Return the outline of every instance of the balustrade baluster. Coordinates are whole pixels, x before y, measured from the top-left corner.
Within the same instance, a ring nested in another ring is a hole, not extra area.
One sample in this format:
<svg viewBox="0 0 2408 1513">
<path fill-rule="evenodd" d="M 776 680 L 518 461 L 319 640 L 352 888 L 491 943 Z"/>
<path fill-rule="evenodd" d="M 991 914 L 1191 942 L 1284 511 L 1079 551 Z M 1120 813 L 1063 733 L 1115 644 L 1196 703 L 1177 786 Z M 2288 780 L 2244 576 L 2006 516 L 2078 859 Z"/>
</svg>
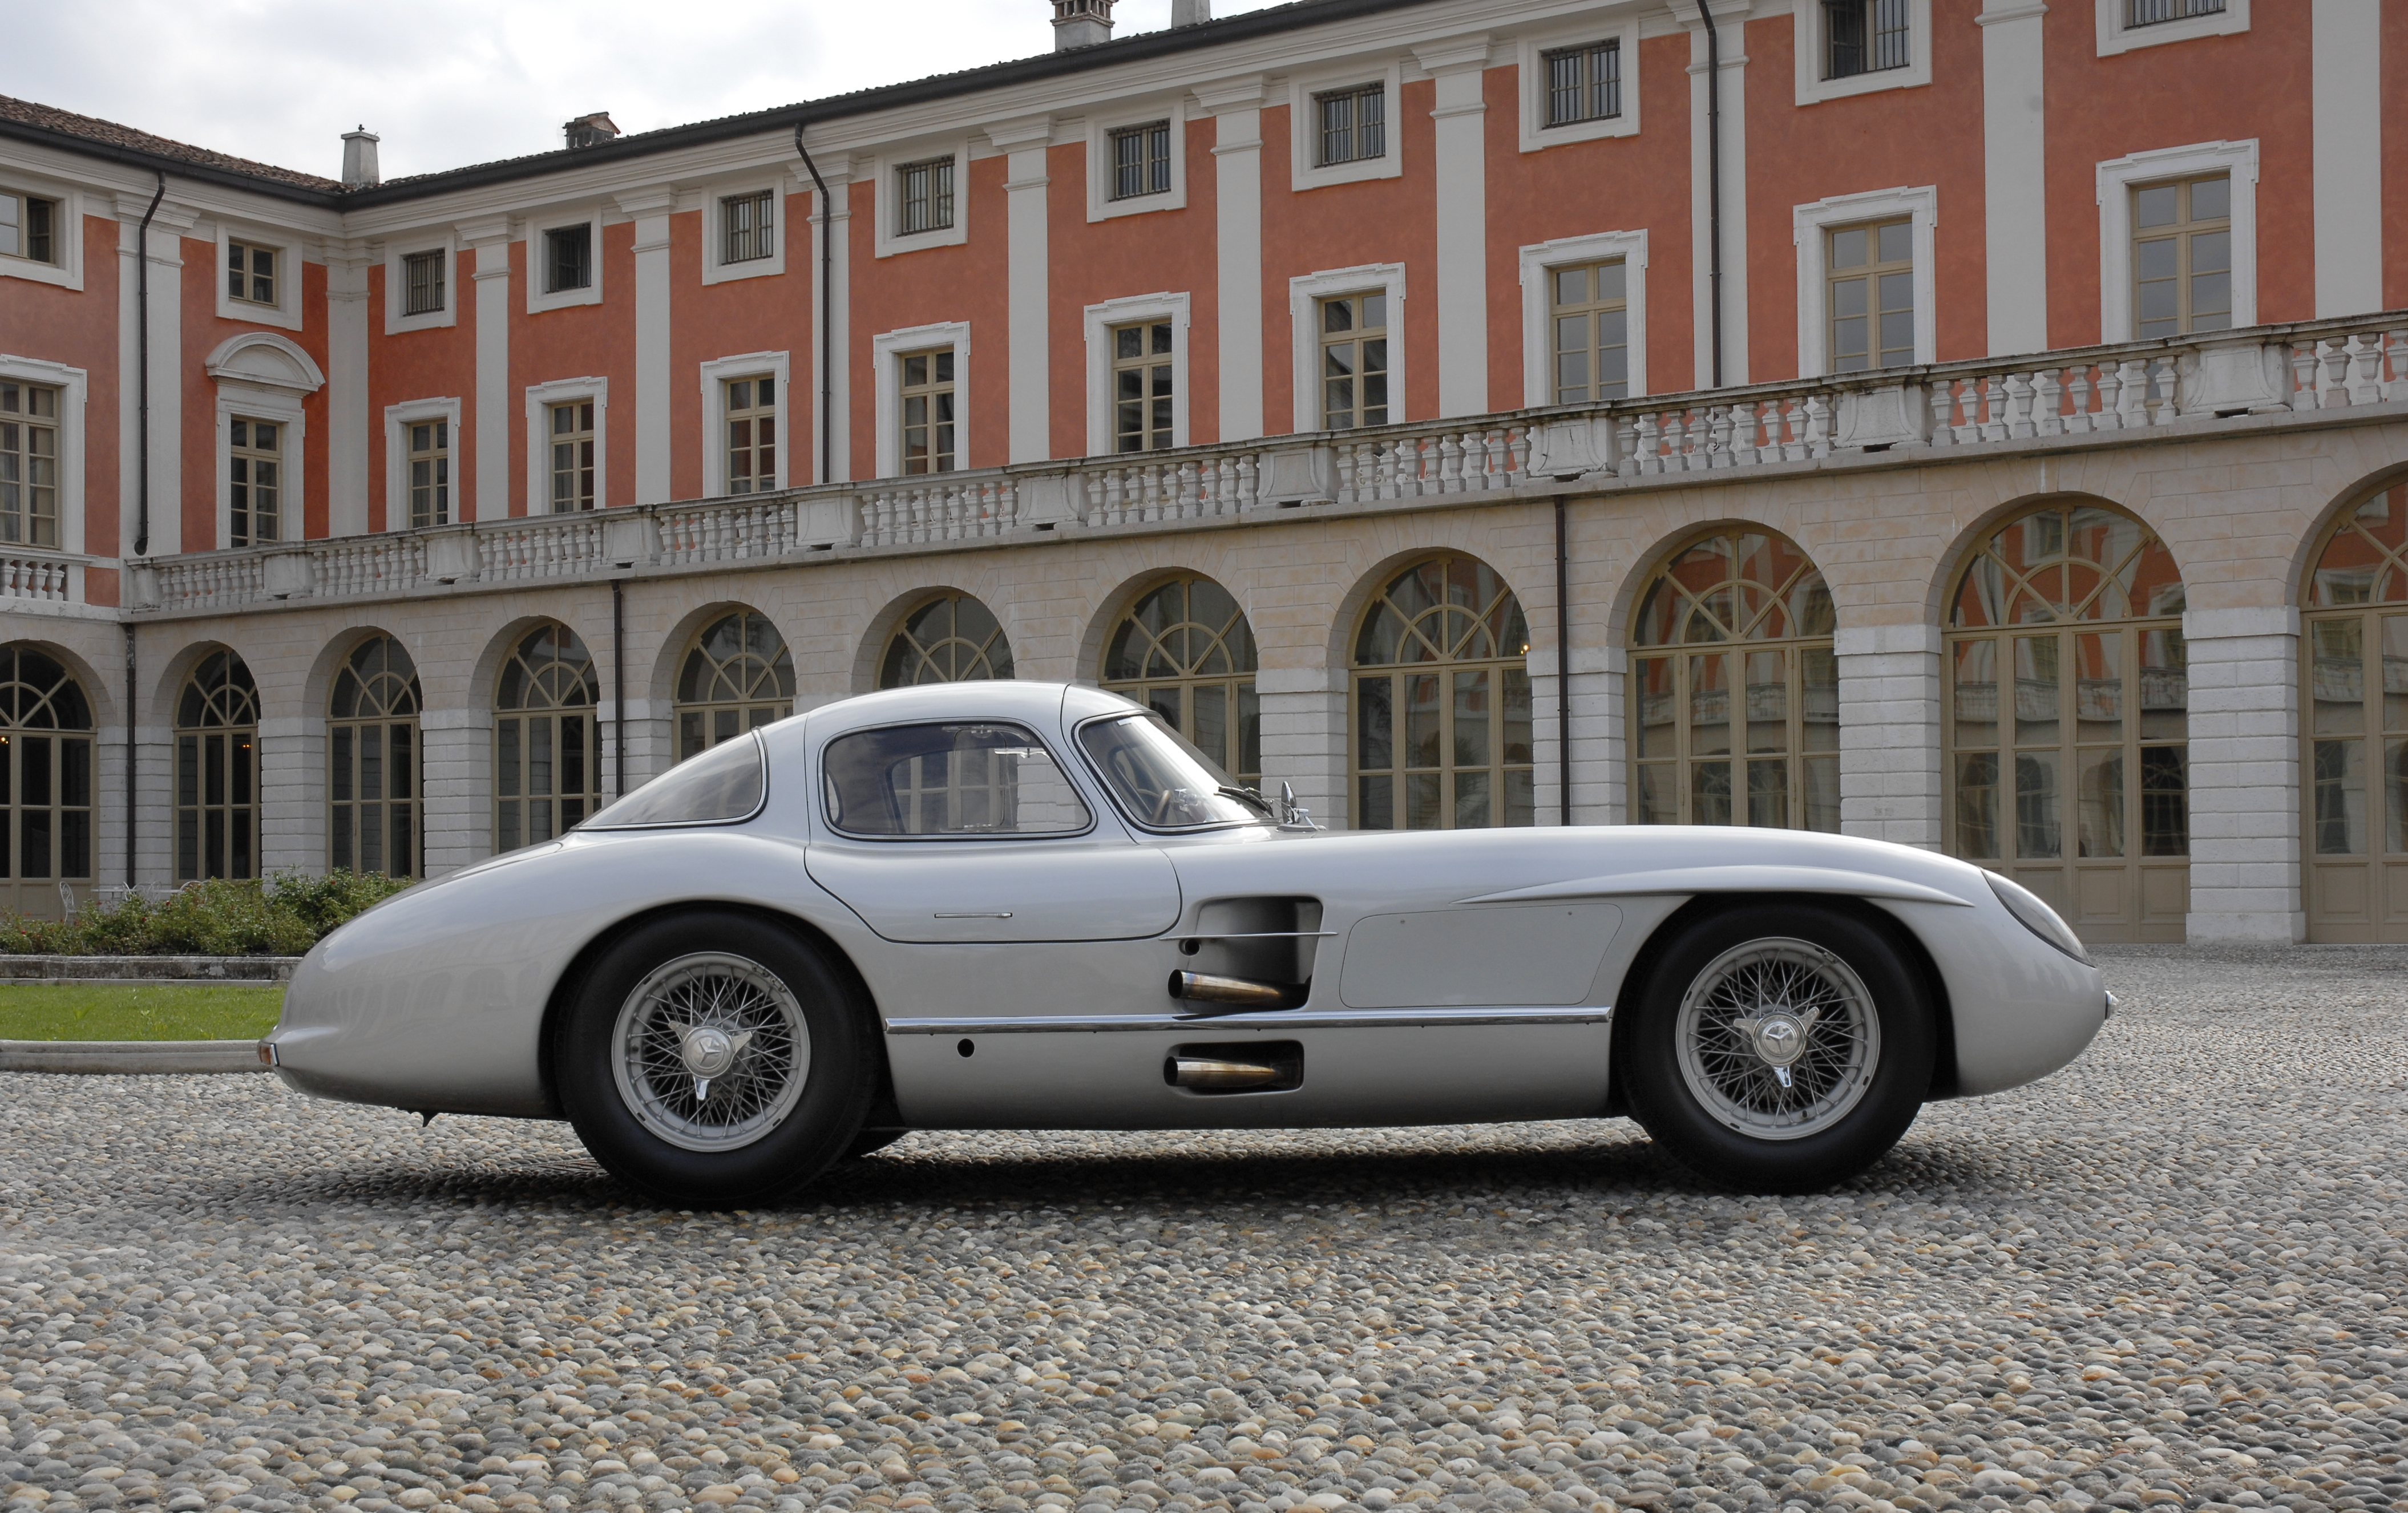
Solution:
<svg viewBox="0 0 2408 1513">
<path fill-rule="evenodd" d="M 1734 462 L 1732 455 L 1732 407 L 1726 405 L 1710 407 L 1708 413 L 1706 464 L 1709 468 L 1732 466 Z"/>
<path fill-rule="evenodd" d="M 2174 357 L 2170 353 L 2157 357 L 2152 364 L 2152 380 L 2157 398 L 2151 423 L 2157 425 L 2170 425 L 2179 419 L 2178 367 Z"/>
<path fill-rule="evenodd" d="M 1831 450 L 1831 407 L 1820 392 L 1809 394 L 1806 403 L 1806 450 L 1809 458 L 1819 459 L 1828 456 Z"/>
<path fill-rule="evenodd" d="M 2028 375 L 2009 374 L 2005 381 L 2007 414 L 2007 434 L 2011 439 L 2023 439 L 2034 436 L 2038 432 L 2033 413 L 2035 396 L 2033 385 Z"/>
<path fill-rule="evenodd" d="M 2050 436 L 2060 435 L 2066 429 L 2062 413 L 2063 391 L 2060 370 L 2053 366 L 2042 370 L 2036 375 L 2034 403 L 2035 435 Z"/>
<path fill-rule="evenodd" d="M 2382 396 L 2381 370 L 2382 364 L 2381 338 L 2379 334 L 2351 335 L 2347 342 L 2350 403 L 2355 407 L 2378 403 Z"/>
<path fill-rule="evenodd" d="M 2290 407 L 2295 410 L 2312 410 L 2321 407 L 2317 376 L 2318 357 L 2315 341 L 2293 344 L 2291 350 L 2291 367 L 2295 386 Z"/>
<path fill-rule="evenodd" d="M 2005 405 L 2006 392 L 2004 383 L 2000 376 L 1992 374 L 1983 381 L 1984 416 L 1980 435 L 1984 441 L 2004 441 L 2009 435 Z"/>
<path fill-rule="evenodd" d="M 2138 429 L 2147 425 L 2146 403 L 2149 384 L 2145 364 L 2137 358 L 2128 358 L 2119 364 L 2117 371 L 2118 387 L 2117 408 L 2118 427 L 2124 429 Z"/>
<path fill-rule="evenodd" d="M 1952 446 L 1956 443 L 1955 420 L 1956 406 L 1955 380 L 1945 377 L 1935 377 L 1927 386 L 1927 397 L 1929 409 L 1929 430 L 1931 443 L 1936 446 Z"/>
</svg>

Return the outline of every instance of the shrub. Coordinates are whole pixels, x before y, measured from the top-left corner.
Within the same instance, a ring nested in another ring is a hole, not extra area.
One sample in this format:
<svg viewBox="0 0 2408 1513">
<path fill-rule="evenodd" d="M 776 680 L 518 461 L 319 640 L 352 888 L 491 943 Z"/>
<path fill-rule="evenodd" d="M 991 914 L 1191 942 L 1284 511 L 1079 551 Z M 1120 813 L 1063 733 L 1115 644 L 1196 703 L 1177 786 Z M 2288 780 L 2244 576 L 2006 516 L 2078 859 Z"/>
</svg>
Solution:
<svg viewBox="0 0 2408 1513">
<path fill-rule="evenodd" d="M 201 955 L 296 955 L 366 908 L 409 885 L 411 880 L 338 870 L 320 878 L 287 873 L 273 879 L 213 879 L 189 884 L 159 903 L 134 894 L 113 904 L 87 906 L 72 921 L 43 921 L 21 915 L 0 915 L 0 953 L 86 955 L 196 954 Z"/>
</svg>

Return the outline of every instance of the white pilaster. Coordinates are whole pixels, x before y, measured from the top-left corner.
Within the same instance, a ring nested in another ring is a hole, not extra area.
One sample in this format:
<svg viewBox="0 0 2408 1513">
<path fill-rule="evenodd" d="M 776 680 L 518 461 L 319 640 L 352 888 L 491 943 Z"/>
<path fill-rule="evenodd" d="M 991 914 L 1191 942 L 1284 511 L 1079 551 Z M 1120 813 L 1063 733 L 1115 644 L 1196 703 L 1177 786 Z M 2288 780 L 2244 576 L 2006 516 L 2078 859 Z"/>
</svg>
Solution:
<svg viewBox="0 0 2408 1513">
<path fill-rule="evenodd" d="M 328 346 L 327 388 L 329 410 L 328 464 L 328 531 L 334 536 L 363 535 L 368 530 L 369 471 L 368 356 L 368 273 L 371 262 L 364 243 L 329 243 L 327 250 Z"/>
<path fill-rule="evenodd" d="M 621 194 L 616 199 L 622 210 L 633 217 L 636 307 L 635 481 L 637 505 L 666 503 L 671 496 L 671 392 L 669 222 L 674 195 L 666 187 L 654 187 Z"/>
<path fill-rule="evenodd" d="M 1007 163 L 1009 459 L 1013 464 L 1042 461 L 1051 456 L 1050 412 L 1048 196 L 1047 150 L 1052 131 L 1051 117 L 1039 117 L 989 128 L 988 138 L 1008 155 Z"/>
<path fill-rule="evenodd" d="M 1351 826 L 1348 789 L 1347 675 L 1342 668 L 1264 668 L 1255 676 L 1261 711 L 1264 792 L 1276 797 L 1281 781 L 1288 782 L 1319 823 L 1334 831 Z"/>
<path fill-rule="evenodd" d="M 2042 21 L 2050 7 L 2039 0 L 1986 0 L 1982 12 L 1985 253 L 1988 351 L 2000 355 L 2042 350 L 2047 347 L 2045 198 Z"/>
<path fill-rule="evenodd" d="M 1442 417 L 1480 414 L 1491 410 L 1488 378 L 1484 113 L 1483 84 L 1490 46 L 1485 36 L 1450 41 L 1419 51 L 1417 61 L 1436 80 L 1434 177 L 1439 359 L 1438 410 Z"/>
<path fill-rule="evenodd" d="M 1720 178 L 1723 339 L 1723 382 L 1727 387 L 1749 383 L 1745 101 L 1745 21 L 1751 0 L 1710 0 L 1720 40 Z M 1693 288 L 1695 373 L 1693 387 L 1706 388 L 1713 382 L 1713 266 L 1711 259 L 1712 209 L 1707 36 L 1692 7 L 1675 7 L 1691 37 L 1691 116 Z"/>
<path fill-rule="evenodd" d="M 1843 833 L 1938 850 L 1942 844 L 1941 688 L 1942 637 L 1937 626 L 1899 625 L 1839 630 L 1835 637 L 1839 693 L 1842 826 Z"/>
<path fill-rule="evenodd" d="M 1257 75 L 1216 84 L 1197 92 L 1197 99 L 1214 118 L 1218 337 L 1219 440 L 1226 442 L 1261 437 L 1265 430 L 1264 403 L 1261 141 L 1261 108 L 1266 80 Z"/>
<path fill-rule="evenodd" d="M 1569 690 L 1558 691 L 1554 649 L 1535 647 L 1526 659 L 1532 687 L 1534 786 L 1537 825 L 1553 827 L 1562 821 L 1559 706 L 1569 692 L 1571 742 L 1571 824 L 1616 824 L 1622 818 L 1619 775 L 1623 767 L 1620 700 L 1626 655 L 1620 649 L 1584 649 L 1574 646 Z"/>
<path fill-rule="evenodd" d="M 287 871 L 322 873 L 329 863 L 323 781 L 326 758 L 326 721 L 322 718 L 262 719 L 258 728 L 259 864 L 262 877 Z"/>
<path fill-rule="evenodd" d="M 471 443 L 474 450 L 473 487 L 463 492 L 456 517 L 461 523 L 507 518 L 510 496 L 510 442 L 513 407 L 509 380 L 509 267 L 510 224 L 506 216 L 461 225 L 458 230 L 462 247 L 474 250 L 476 377 Z M 427 835 L 435 835 L 431 812 Z"/>
<path fill-rule="evenodd" d="M 2315 311 L 2318 318 L 2358 314 L 2383 309 L 2382 0 L 2311 0 L 2312 80 L 2308 92 L 2312 107 Z"/>
<path fill-rule="evenodd" d="M 2188 664 L 2188 789 L 2191 854 L 2187 938 L 2191 941 L 2296 942 L 2305 938 L 2300 835 L 2299 614 L 2290 607 L 2188 611 L 2183 620 Z"/>
<path fill-rule="evenodd" d="M 180 283 L 182 234 L 195 223 L 195 211 L 171 200 L 162 200 L 152 218 L 146 249 L 137 251 L 140 223 L 151 198 L 146 194 L 124 194 L 114 205 L 121 226 L 121 476 L 123 480 L 120 519 L 121 552 L 132 556 L 138 531 L 140 407 L 137 258 L 147 258 L 149 270 L 150 407 L 150 499 L 148 556 L 159 557 L 185 550 L 180 507 L 182 473 L 180 447 L 184 370 L 181 356 Z M 213 549 L 215 541 L 196 542 L 194 550 Z"/>
<path fill-rule="evenodd" d="M 425 876 L 437 877 L 492 854 L 492 717 L 489 711 L 473 708 L 428 709 L 420 721 Z"/>
<path fill-rule="evenodd" d="M 827 187 L 826 205 L 815 204 L 812 215 L 812 307 L 814 326 L 811 355 L 812 393 L 810 398 L 810 433 L 812 436 L 813 471 L 807 481 L 816 483 L 823 476 L 834 479 L 850 479 L 849 291 L 849 156 L 835 154 L 823 158 L 813 158 Z M 834 235 L 833 256 L 827 256 L 827 291 L 821 287 L 821 262 Z M 821 393 L 826 391 L 832 421 L 823 435 Z M 822 360 L 824 350 L 835 355 L 833 381 Z M 823 293 L 833 295 L 834 310 L 828 308 Z"/>
</svg>

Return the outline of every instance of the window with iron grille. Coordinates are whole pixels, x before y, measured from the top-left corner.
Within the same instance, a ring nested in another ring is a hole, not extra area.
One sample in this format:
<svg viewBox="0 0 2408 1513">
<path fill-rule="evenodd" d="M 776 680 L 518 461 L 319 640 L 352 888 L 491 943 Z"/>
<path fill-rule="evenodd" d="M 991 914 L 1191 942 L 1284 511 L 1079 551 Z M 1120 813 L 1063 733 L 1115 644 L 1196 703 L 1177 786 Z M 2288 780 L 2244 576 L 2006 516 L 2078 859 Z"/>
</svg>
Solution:
<svg viewBox="0 0 2408 1513">
<path fill-rule="evenodd" d="M 277 252 L 276 249 L 231 239 L 228 244 L 227 283 L 229 299 L 236 301 L 266 306 L 277 306 Z"/>
<path fill-rule="evenodd" d="M 409 523 L 414 528 L 449 523 L 450 454 L 448 420 L 412 421 L 408 426 Z"/>
<path fill-rule="evenodd" d="M 1826 32 L 1826 79 L 1838 79 L 1887 69 L 1910 67 L 1912 60 L 1908 0 L 1823 0 Z"/>
<path fill-rule="evenodd" d="M 52 265 L 59 262 L 57 230 L 60 218 L 60 201 L 26 194 L 0 191 L 0 254 Z"/>
<path fill-rule="evenodd" d="M 1318 128 L 1318 165 L 1326 166 L 1381 158 L 1385 155 L 1385 84 L 1374 84 L 1318 94 L 1313 96 Z"/>
<path fill-rule="evenodd" d="M 2144 339 L 2229 329 L 2232 321 L 2230 180 L 2228 173 L 2133 188 L 2134 338 Z"/>
<path fill-rule="evenodd" d="M 52 548 L 58 547 L 59 389 L 7 380 L 0 382 L 0 542 Z"/>
<path fill-rule="evenodd" d="M 445 254 L 440 249 L 405 254 L 402 259 L 404 288 L 403 315 L 411 316 L 440 312 L 446 307 Z"/>
<path fill-rule="evenodd" d="M 1112 131 L 1111 137 L 1114 178 L 1111 198 L 1117 200 L 1168 193 L 1171 190 L 1170 124 L 1166 121 Z"/>
<path fill-rule="evenodd" d="M 1385 293 L 1365 293 L 1320 301 L 1322 407 L 1324 428 L 1331 430 L 1387 424 L 1389 417 L 1389 355 Z"/>
<path fill-rule="evenodd" d="M 552 513 L 589 510 L 595 507 L 595 405 L 591 400 L 577 400 L 550 406 Z"/>
<path fill-rule="evenodd" d="M 1620 41 L 1612 40 L 1544 53 L 1548 82 L 1546 123 L 1550 127 L 1616 118 L 1622 114 Z"/>
<path fill-rule="evenodd" d="M 1828 230 L 1828 293 L 1829 368 L 1834 374 L 1911 364 L 1915 361 L 1912 222 L 1902 220 Z"/>
<path fill-rule="evenodd" d="M 1115 327 L 1111 332 L 1113 361 L 1114 450 L 1122 453 L 1165 449 L 1174 446 L 1174 328 L 1168 321 L 1154 321 Z"/>
<path fill-rule="evenodd" d="M 901 430 L 899 451 L 903 473 L 911 475 L 951 471 L 956 468 L 955 351 L 950 348 L 899 355 L 898 365 Z"/>
<path fill-rule="evenodd" d="M 280 540 L 281 450 L 282 423 L 235 417 L 230 423 L 230 547 L 241 547 Z"/>
<path fill-rule="evenodd" d="M 546 267 L 545 293 L 553 293 L 589 288 L 592 284 L 592 229 L 589 223 L 549 229 L 544 235 Z"/>
<path fill-rule="evenodd" d="M 2126 0 L 2126 27 L 2132 28 L 2220 13 L 2227 9 L 2226 0 Z"/>
<path fill-rule="evenodd" d="M 771 375 L 728 380 L 724 386 L 727 457 L 726 492 L 733 494 L 769 491 L 775 487 L 777 434 L 777 380 Z"/>
<path fill-rule="evenodd" d="M 772 193 L 767 191 L 721 199 L 723 228 L 723 262 L 729 264 L 772 257 L 775 253 Z"/>
<path fill-rule="evenodd" d="M 953 159 L 949 157 L 905 164 L 896 170 L 898 212 L 897 235 L 908 235 L 951 229 L 954 216 Z"/>
</svg>

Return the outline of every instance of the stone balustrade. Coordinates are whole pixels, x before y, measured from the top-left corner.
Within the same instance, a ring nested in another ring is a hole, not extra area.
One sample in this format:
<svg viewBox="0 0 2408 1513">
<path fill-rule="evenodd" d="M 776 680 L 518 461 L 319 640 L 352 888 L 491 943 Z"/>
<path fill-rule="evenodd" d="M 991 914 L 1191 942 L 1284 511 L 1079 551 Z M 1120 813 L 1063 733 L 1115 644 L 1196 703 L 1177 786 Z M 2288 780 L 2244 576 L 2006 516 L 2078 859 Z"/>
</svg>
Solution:
<svg viewBox="0 0 2408 1513">
<path fill-rule="evenodd" d="M 0 553 L 0 601 L 25 601 L 67 602 L 73 595 L 74 564 L 68 559 Z"/>
</svg>

